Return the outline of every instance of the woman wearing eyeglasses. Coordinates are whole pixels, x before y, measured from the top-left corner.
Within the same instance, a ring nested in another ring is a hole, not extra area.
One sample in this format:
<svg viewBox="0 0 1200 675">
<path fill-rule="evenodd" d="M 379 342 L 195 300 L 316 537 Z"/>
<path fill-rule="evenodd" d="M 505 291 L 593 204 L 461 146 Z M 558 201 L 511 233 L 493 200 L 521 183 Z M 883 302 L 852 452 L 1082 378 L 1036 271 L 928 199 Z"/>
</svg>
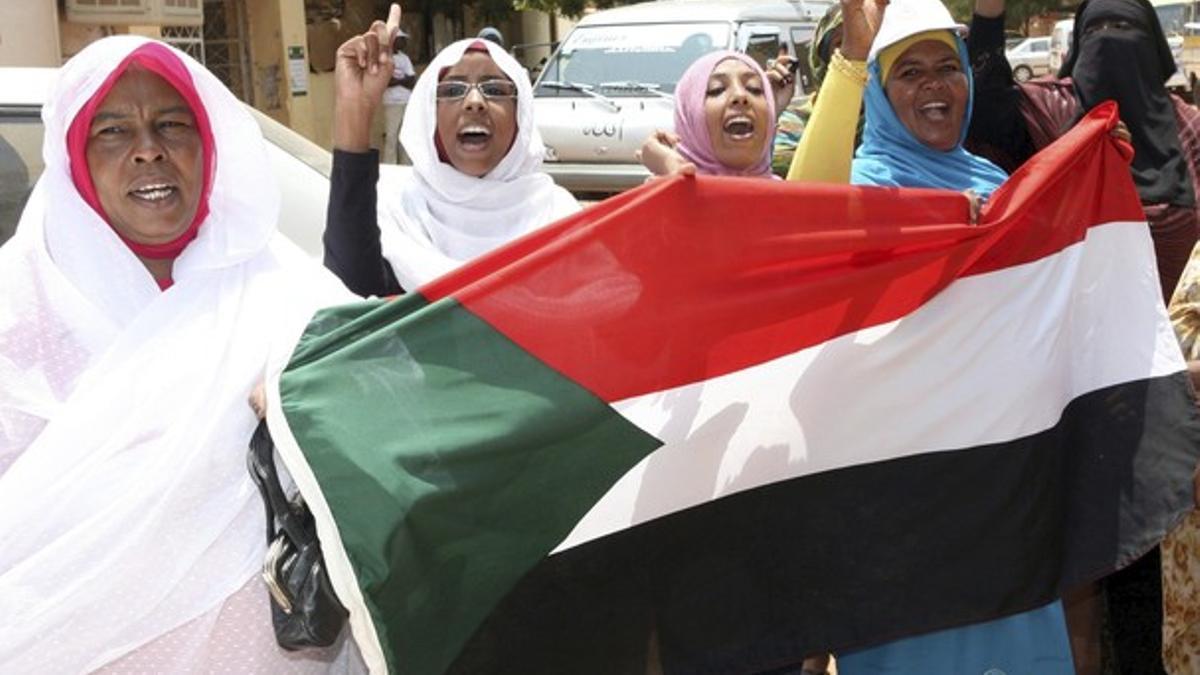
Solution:
<svg viewBox="0 0 1200 675">
<path fill-rule="evenodd" d="M 370 147 L 370 122 L 391 74 L 390 51 L 383 49 L 399 26 L 400 8 L 393 3 L 387 23 L 377 20 L 367 32 L 346 42 L 338 50 L 335 75 L 334 158 L 325 237 L 325 263 L 351 290 L 362 295 L 392 295 L 409 291 L 528 232 L 579 210 L 576 200 L 540 170 L 544 147 L 533 121 L 532 89 L 525 70 L 497 44 L 474 38 L 453 43 L 438 54 L 416 82 L 403 121 L 400 140 L 412 162 L 413 173 L 401 182 L 379 181 L 378 153 Z"/>
</svg>

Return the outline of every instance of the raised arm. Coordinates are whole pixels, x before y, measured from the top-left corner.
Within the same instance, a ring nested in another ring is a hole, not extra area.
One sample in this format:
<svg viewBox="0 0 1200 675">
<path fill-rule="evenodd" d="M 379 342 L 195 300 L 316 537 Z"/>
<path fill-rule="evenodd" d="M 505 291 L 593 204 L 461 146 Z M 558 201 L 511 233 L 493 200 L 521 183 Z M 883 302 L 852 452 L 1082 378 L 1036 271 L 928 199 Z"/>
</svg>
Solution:
<svg viewBox="0 0 1200 675">
<path fill-rule="evenodd" d="M 841 48 L 835 52 L 828 71 L 818 93 L 814 108 L 797 149 L 787 176 L 788 180 L 843 183 L 849 182 L 863 94 L 867 80 L 866 58 L 881 23 L 887 0 L 842 0 L 844 38 Z"/>
<path fill-rule="evenodd" d="M 967 143 L 969 149 L 992 160 L 1010 173 L 1034 153 L 1034 149 L 1026 125 L 1019 110 L 1020 92 L 1013 79 L 1012 71 L 1005 54 L 1004 22 L 1005 18 L 1005 0 L 976 0 L 975 11 L 966 42 L 973 72 L 974 90 L 974 104 L 968 130 Z"/>
<path fill-rule="evenodd" d="M 1005 0 L 977 0 L 975 7 L 975 15 L 987 18 L 1002 18 L 1005 13 Z"/>
<path fill-rule="evenodd" d="M 326 227 L 323 237 L 325 266 L 332 272 L 353 292 L 364 297 L 396 295 L 404 292 L 395 277 L 388 262 L 383 257 L 376 208 L 379 161 L 378 151 L 372 149 L 359 153 L 343 151 L 334 148 Z"/>
<path fill-rule="evenodd" d="M 372 117 L 381 105 L 382 95 L 392 77 L 393 67 L 390 46 L 399 25 L 401 11 L 398 4 L 392 4 L 387 23 L 377 20 L 366 33 L 352 38 L 340 46 L 337 53 L 335 71 L 334 152 L 326 227 L 323 238 L 325 251 L 324 264 L 352 291 L 360 295 L 392 295 L 403 292 L 382 253 L 376 207 L 379 153 L 371 148 L 370 129 Z"/>
</svg>

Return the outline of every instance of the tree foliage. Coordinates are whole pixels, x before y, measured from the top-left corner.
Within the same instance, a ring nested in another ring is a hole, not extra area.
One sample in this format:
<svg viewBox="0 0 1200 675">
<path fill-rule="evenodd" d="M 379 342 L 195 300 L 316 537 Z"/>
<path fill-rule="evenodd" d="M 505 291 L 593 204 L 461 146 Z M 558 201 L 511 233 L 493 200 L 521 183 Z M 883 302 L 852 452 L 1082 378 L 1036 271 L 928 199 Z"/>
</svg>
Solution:
<svg viewBox="0 0 1200 675">
<path fill-rule="evenodd" d="M 537 10 L 549 13 L 553 12 L 574 17 L 579 17 L 587 6 L 602 9 L 643 0 L 423 0 L 426 4 L 462 7 L 465 3 L 473 5 L 485 15 L 491 14 L 495 17 L 501 17 L 514 10 Z M 1007 24 L 1008 28 L 1024 31 L 1030 19 L 1049 12 L 1073 12 L 1079 0 L 1008 0 L 1007 5 Z M 969 21 L 975 0 L 944 0 L 950 8 L 954 16 L 964 21 Z"/>
<path fill-rule="evenodd" d="M 478 15 L 488 21 L 499 22 L 509 17 L 514 11 L 535 10 L 578 18 L 588 6 L 601 9 L 643 0 L 404 0 L 405 11 L 439 14 L 460 18 L 468 5 Z M 1007 0 L 1007 28 L 1024 31 L 1029 19 L 1050 12 L 1073 12 L 1078 0 Z M 944 0 L 954 16 L 964 22 L 969 21 L 975 0 Z M 382 17 L 386 15 L 387 7 L 391 0 L 375 0 Z"/>
<path fill-rule="evenodd" d="M 501 22 L 516 11 L 535 10 L 575 17 L 580 16 L 588 6 L 601 9 L 644 0 L 404 0 L 403 4 L 405 11 L 433 14 L 440 14 L 451 17 L 461 17 L 466 8 L 470 7 L 475 14 L 490 22 Z M 376 7 L 382 17 L 386 15 L 387 7 L 393 0 L 375 0 Z"/>
<path fill-rule="evenodd" d="M 1009 0 L 1006 4 L 1006 28 L 1027 33 L 1029 20 L 1046 13 L 1055 12 L 1071 13 L 1078 4 L 1078 0 Z M 971 17 L 974 5 L 974 0 L 944 0 L 956 19 L 967 23 Z"/>
<path fill-rule="evenodd" d="M 643 0 L 514 0 L 513 4 L 516 9 L 523 10 L 536 10 L 551 13 L 557 13 L 572 17 L 577 17 L 581 15 L 586 7 L 591 6 L 597 9 L 603 9 L 619 5 L 628 4 Z"/>
</svg>

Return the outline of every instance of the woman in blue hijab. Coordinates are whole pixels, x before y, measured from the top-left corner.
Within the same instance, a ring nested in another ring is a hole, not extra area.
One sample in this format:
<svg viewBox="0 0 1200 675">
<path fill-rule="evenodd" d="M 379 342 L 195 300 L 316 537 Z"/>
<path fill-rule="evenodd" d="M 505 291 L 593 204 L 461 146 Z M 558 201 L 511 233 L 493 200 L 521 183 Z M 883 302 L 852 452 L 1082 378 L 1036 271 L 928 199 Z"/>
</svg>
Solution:
<svg viewBox="0 0 1200 675">
<path fill-rule="evenodd" d="M 852 183 L 862 185 L 955 189 L 986 198 L 1007 176 L 998 166 L 963 149 L 973 98 L 973 86 L 965 44 L 958 34 L 959 28 L 939 0 L 843 0 L 845 37 L 842 47 L 832 56 L 829 73 L 788 176 L 791 180 Z M 855 122 L 865 99 L 865 124 L 861 146 L 854 152 Z"/>
<path fill-rule="evenodd" d="M 806 179 L 906 188 L 936 188 L 967 191 L 985 199 L 1008 177 L 998 166 L 963 149 L 973 97 L 969 60 L 958 26 L 939 0 L 843 0 L 846 54 L 836 54 L 830 70 L 841 74 L 827 79 L 790 174 Z M 915 673 L 967 675 L 1071 675 L 1074 671 L 1062 605 L 1057 601 L 1019 614 L 905 638 L 838 654 L 837 664 L 840 675 L 895 675 Z M 865 125 L 862 143 L 850 162 L 857 113 L 865 91 Z M 864 47 L 873 34 L 869 52 Z"/>
<path fill-rule="evenodd" d="M 916 32 L 876 51 L 868 66 L 868 80 L 865 93 L 866 123 L 863 141 L 852 164 L 851 182 L 855 184 L 971 190 L 984 198 L 1006 179 L 1006 174 L 993 163 L 963 149 L 973 102 L 972 81 L 965 43 L 955 32 L 941 28 Z"/>
</svg>

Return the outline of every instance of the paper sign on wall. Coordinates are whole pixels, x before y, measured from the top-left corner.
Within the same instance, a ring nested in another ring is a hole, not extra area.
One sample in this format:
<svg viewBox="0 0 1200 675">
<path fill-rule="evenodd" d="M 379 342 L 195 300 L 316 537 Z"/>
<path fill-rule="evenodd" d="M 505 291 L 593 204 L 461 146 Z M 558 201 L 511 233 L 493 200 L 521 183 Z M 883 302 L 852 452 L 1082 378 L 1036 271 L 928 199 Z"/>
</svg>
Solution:
<svg viewBox="0 0 1200 675">
<path fill-rule="evenodd" d="M 288 62 L 288 72 L 290 92 L 293 96 L 303 96 L 307 94 L 308 86 L 308 67 L 303 46 L 288 46 L 287 50 Z"/>
</svg>

